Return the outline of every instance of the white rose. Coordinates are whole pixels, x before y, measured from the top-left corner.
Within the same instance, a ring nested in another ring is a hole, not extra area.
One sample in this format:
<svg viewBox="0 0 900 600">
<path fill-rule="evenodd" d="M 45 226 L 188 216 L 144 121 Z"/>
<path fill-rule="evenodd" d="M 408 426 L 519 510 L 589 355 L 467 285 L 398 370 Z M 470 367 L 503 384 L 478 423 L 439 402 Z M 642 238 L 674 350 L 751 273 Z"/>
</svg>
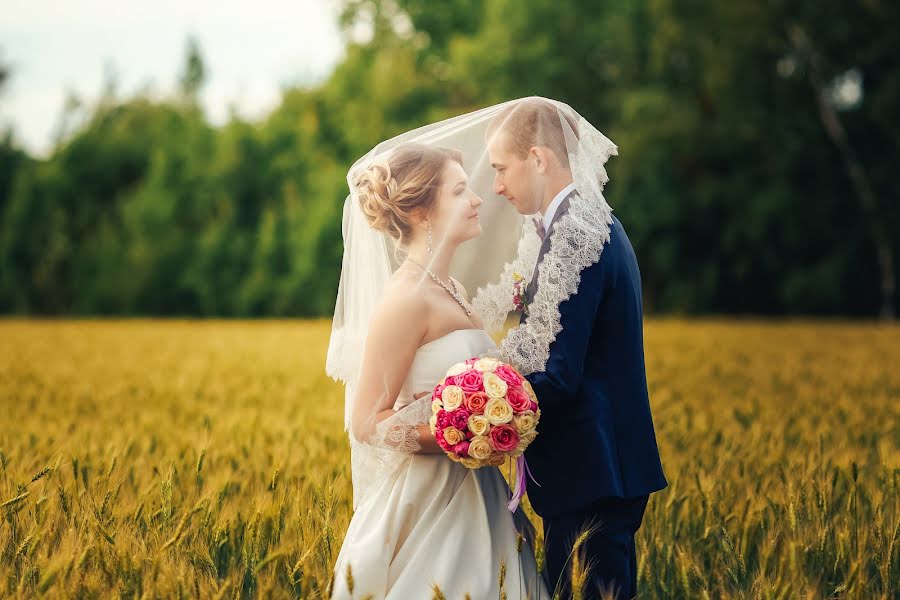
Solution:
<svg viewBox="0 0 900 600">
<path fill-rule="evenodd" d="M 471 369 L 471 366 L 465 363 L 458 363 L 449 368 L 447 372 L 447 376 L 455 376 L 463 373 Z"/>
<path fill-rule="evenodd" d="M 454 411 L 459 408 L 463 401 L 465 396 L 463 391 L 459 386 L 451 385 L 444 388 L 442 392 L 442 398 L 445 411 L 450 412 Z"/>
<path fill-rule="evenodd" d="M 465 438 L 462 432 L 454 427 L 450 426 L 443 430 L 443 436 L 446 442 L 451 445 L 456 445 Z"/>
<path fill-rule="evenodd" d="M 505 399 L 497 398 L 492 398 L 485 406 L 484 415 L 490 424 L 497 425 L 508 423 L 513 419 L 514 414 L 512 409 Z"/>
<path fill-rule="evenodd" d="M 481 372 L 491 372 L 495 369 L 502 364 L 498 360 L 489 357 L 485 357 L 478 360 L 473 365 L 475 369 Z"/>
<path fill-rule="evenodd" d="M 430 430 L 432 434 L 436 431 L 437 419 L 437 415 L 433 414 L 431 418 L 429 420 L 429 424 Z"/>
<path fill-rule="evenodd" d="M 516 427 L 517 433 L 523 434 L 528 432 L 535 428 L 535 421 L 534 414 L 530 411 L 526 411 L 519 415 L 515 415 L 513 419 Z"/>
<path fill-rule="evenodd" d="M 432 409 L 432 414 L 437 414 L 443 407 L 442 402 L 440 399 L 436 399 L 434 400 L 433 400 L 431 405 Z"/>
<path fill-rule="evenodd" d="M 486 393 L 493 398 L 504 398 L 507 392 L 508 387 L 506 382 L 498 376 L 493 373 L 485 373 L 483 380 L 483 385 Z"/>
<path fill-rule="evenodd" d="M 537 436 L 537 431 L 531 431 L 520 435 L 519 441 L 517 445 L 516 452 L 520 454 L 530 445 Z"/>
<path fill-rule="evenodd" d="M 493 450 L 487 437 L 480 435 L 475 435 L 470 441 L 468 452 L 469 456 L 476 460 L 483 461 L 489 458 L 493 451 Z"/>
<path fill-rule="evenodd" d="M 470 415 L 467 424 L 470 431 L 477 436 L 486 435 L 489 429 L 490 424 L 487 418 L 481 415 Z"/>
</svg>

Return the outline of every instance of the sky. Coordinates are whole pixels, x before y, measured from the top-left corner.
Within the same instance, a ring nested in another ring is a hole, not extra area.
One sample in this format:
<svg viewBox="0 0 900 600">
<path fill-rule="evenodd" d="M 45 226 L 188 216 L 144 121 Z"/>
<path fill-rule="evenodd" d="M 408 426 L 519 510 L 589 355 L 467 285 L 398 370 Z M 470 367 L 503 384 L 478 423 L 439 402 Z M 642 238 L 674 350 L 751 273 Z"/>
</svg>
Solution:
<svg viewBox="0 0 900 600">
<path fill-rule="evenodd" d="M 72 92 L 88 104 L 99 96 L 108 73 L 114 73 L 119 97 L 149 88 L 156 96 L 173 93 L 184 62 L 188 36 L 197 38 L 206 66 L 207 78 L 201 101 L 211 122 L 219 124 L 227 120 L 230 105 L 247 118 L 262 116 L 277 105 L 284 85 L 315 83 L 324 79 L 343 55 L 344 43 L 337 24 L 338 0 L 259 0 L 239 2 L 232 0 L 156 0 L 152 2 L 128 0 L 0 0 L 0 61 L 11 66 L 11 74 L 0 96 L 0 124 L 11 124 L 17 140 L 33 155 L 45 156 L 51 148 L 66 96 Z"/>
</svg>

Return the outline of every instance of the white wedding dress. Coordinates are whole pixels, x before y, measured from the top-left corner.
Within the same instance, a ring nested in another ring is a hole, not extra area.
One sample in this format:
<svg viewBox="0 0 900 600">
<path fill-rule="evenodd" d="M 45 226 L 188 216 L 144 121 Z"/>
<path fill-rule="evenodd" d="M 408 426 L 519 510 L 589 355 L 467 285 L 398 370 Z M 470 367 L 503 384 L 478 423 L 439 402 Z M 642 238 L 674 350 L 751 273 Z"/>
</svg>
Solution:
<svg viewBox="0 0 900 600">
<path fill-rule="evenodd" d="M 533 554 L 533 530 L 520 506 L 514 515 L 507 507 L 510 489 L 497 466 L 471 470 L 441 454 L 407 454 L 388 476 L 369 485 L 363 498 L 355 499 L 357 505 L 334 568 L 333 599 L 364 598 L 402 600 L 427 600 L 434 597 L 433 585 L 437 585 L 448 600 L 462 600 L 468 595 L 473 600 L 500 598 L 500 564 L 506 564 L 503 586 L 507 599 L 550 598 L 546 587 L 537 570 Z M 403 390 L 413 393 L 432 389 L 452 365 L 496 348 L 493 341 L 483 329 L 456 330 L 422 346 L 417 351 Z M 409 403 L 398 401 L 394 408 L 398 411 Z M 352 575 L 352 594 L 348 573 Z M 401 394 L 402 399 L 413 395 Z"/>
</svg>

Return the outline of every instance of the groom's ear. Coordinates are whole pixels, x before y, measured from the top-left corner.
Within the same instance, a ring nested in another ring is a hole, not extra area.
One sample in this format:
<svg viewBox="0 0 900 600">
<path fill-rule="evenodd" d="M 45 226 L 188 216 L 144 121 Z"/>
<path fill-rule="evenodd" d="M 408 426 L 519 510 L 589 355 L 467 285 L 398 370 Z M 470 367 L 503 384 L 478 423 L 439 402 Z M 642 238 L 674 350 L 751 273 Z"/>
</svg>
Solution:
<svg viewBox="0 0 900 600">
<path fill-rule="evenodd" d="M 534 146 L 530 148 L 528 157 L 533 163 L 537 172 L 540 173 L 546 173 L 548 166 L 548 160 L 547 151 L 544 147 Z"/>
</svg>

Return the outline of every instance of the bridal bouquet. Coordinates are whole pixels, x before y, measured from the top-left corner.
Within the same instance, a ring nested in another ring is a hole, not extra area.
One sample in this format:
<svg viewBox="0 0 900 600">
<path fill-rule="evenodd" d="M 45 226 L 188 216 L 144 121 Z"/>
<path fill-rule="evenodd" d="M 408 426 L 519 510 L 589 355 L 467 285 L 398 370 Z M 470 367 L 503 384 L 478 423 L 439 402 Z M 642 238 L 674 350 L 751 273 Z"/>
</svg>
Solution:
<svg viewBox="0 0 900 600">
<path fill-rule="evenodd" d="M 510 510 L 515 510 L 524 491 L 527 466 L 522 455 L 525 449 L 537 435 L 536 429 L 540 416 L 537 398 L 529 382 L 511 366 L 492 358 L 474 358 L 452 366 L 447 372 L 446 376 L 434 389 L 432 396 L 432 415 L 429 424 L 438 444 L 451 459 L 473 469 L 485 466 L 501 466 L 507 458 L 516 459 L 517 469 L 516 489 L 510 504 Z"/>
</svg>

